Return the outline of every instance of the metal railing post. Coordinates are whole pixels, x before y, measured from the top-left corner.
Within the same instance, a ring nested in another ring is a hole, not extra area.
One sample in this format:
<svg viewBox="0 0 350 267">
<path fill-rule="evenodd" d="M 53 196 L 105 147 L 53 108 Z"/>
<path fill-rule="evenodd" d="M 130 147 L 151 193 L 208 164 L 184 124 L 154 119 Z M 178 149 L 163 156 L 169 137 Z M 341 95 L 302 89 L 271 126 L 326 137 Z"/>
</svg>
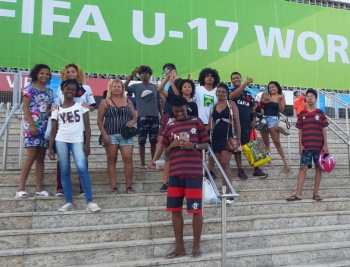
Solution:
<svg viewBox="0 0 350 267">
<path fill-rule="evenodd" d="M 226 211 L 227 213 L 226 206 L 226 200 L 225 196 L 222 200 L 221 207 L 222 205 L 222 254 L 221 265 L 222 267 L 226 267 L 227 255 L 227 239 L 226 235 L 227 231 L 227 224 L 226 219 L 227 221 L 227 216 Z M 222 186 L 222 194 L 225 195 L 226 193 L 226 186 Z"/>
<path fill-rule="evenodd" d="M 21 116 L 21 121 L 20 126 L 21 124 L 20 131 L 20 138 L 19 142 L 20 142 L 19 152 L 18 165 L 20 169 L 21 169 L 23 162 L 23 155 L 24 139 L 24 115 Z"/>
<path fill-rule="evenodd" d="M 3 151 L 3 155 L 2 170 L 6 170 L 7 168 L 7 160 L 8 144 L 9 132 L 8 123 L 5 130 L 4 128 L 4 138 Z M 9 102 L 7 103 L 6 116 L 6 121 L 9 117 L 10 110 L 11 106 L 11 103 Z"/>
</svg>

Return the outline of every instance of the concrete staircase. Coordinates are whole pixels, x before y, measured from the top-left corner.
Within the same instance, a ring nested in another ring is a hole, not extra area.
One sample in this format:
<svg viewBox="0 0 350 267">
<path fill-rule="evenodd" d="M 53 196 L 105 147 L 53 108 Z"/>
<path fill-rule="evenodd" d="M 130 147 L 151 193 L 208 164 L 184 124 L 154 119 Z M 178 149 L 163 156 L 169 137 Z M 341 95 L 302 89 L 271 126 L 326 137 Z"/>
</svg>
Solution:
<svg viewBox="0 0 350 267">
<path fill-rule="evenodd" d="M 109 187 L 106 172 L 106 157 L 103 149 L 97 143 L 99 133 L 95 122 L 97 113 L 92 113 L 91 122 L 93 130 L 92 151 L 89 161 L 93 186 L 94 200 L 103 208 L 101 212 L 91 213 L 85 211 L 84 197 L 78 195 L 78 178 L 75 172 L 72 177 L 76 211 L 72 212 L 60 213 L 56 210 L 65 203 L 63 199 L 58 197 L 15 199 L 14 194 L 18 184 L 20 172 L 18 165 L 19 135 L 18 119 L 14 119 L 10 126 L 9 159 L 8 166 L 9 170 L 0 172 L 0 266 L 221 266 L 221 205 L 206 205 L 204 212 L 204 225 L 201 245 L 202 257 L 196 259 L 186 256 L 170 260 L 163 257 L 173 249 L 174 241 L 170 214 L 165 212 L 166 194 L 159 193 L 162 173 L 156 170 L 142 170 L 135 167 L 139 165 L 137 142 L 135 138 L 134 161 L 135 166 L 134 181 L 135 195 L 123 194 L 125 187 L 121 158 L 118 163 L 118 195 L 114 196 L 109 195 Z M 289 174 L 284 172 L 282 163 L 272 144 L 273 168 L 262 167 L 270 176 L 265 180 L 249 179 L 245 181 L 234 180 L 233 185 L 240 195 L 233 204 L 227 207 L 227 266 L 350 266 L 350 186 L 347 147 L 329 131 L 329 141 L 330 151 L 336 155 L 337 167 L 331 174 L 324 174 L 321 184 L 320 195 L 325 199 L 320 202 L 312 201 L 312 193 L 314 170 L 308 170 L 302 201 L 288 203 L 284 199 L 295 191 L 299 162 L 297 132 L 294 127 L 290 143 L 291 165 L 292 169 Z M 47 160 L 44 181 L 44 189 L 54 195 L 56 187 L 55 172 L 56 163 Z M 191 251 L 192 236 L 191 217 L 185 214 L 185 243 L 187 254 Z M 34 175 L 32 171 L 27 183 L 27 192 L 32 196 L 34 192 Z M 244 161 L 245 169 L 248 175 L 252 176 L 252 168 Z M 287 154 L 287 138 L 282 136 L 281 140 Z M 232 160 L 232 169 L 236 173 L 234 160 Z M 220 189 L 221 183 L 219 178 L 216 182 Z M 4 119 L 0 112 L 1 125 Z"/>
</svg>

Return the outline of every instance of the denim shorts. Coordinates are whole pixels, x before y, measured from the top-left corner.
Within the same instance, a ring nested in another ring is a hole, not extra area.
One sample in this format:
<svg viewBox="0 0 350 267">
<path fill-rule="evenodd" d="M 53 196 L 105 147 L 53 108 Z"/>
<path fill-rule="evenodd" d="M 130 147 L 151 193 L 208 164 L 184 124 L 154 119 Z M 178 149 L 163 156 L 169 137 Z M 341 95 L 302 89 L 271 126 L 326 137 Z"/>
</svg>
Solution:
<svg viewBox="0 0 350 267">
<path fill-rule="evenodd" d="M 275 125 L 278 119 L 278 116 L 265 116 L 267 122 L 268 128 L 268 129 L 273 128 L 274 128 Z"/>
<path fill-rule="evenodd" d="M 300 166 L 308 166 L 312 164 L 312 159 L 316 167 L 318 167 L 318 159 L 321 151 L 311 150 L 309 151 L 303 151 L 302 155 L 301 156 L 300 162 Z"/>
<path fill-rule="evenodd" d="M 111 144 L 115 145 L 124 146 L 133 146 L 133 138 L 125 139 L 120 135 L 122 134 L 113 134 L 109 135 L 109 136 Z M 103 141 L 102 140 L 102 145 L 104 145 Z"/>
</svg>

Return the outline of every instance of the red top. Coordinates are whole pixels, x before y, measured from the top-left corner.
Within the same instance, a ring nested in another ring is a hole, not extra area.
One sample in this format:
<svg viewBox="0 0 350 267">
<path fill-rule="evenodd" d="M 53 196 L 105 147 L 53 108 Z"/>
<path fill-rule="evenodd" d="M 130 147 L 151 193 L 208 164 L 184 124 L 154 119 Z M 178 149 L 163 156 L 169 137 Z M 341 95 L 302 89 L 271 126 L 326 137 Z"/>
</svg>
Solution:
<svg viewBox="0 0 350 267">
<path fill-rule="evenodd" d="M 190 117 L 183 121 L 175 121 L 168 124 L 165 129 L 163 139 L 162 146 L 166 148 L 176 139 L 180 139 L 179 138 L 181 132 L 186 132 L 189 138 L 189 142 L 196 143 L 204 143 L 209 142 L 210 138 L 207 132 L 203 123 L 199 118 L 195 117 Z M 172 152 L 169 172 L 169 176 L 203 176 L 202 163 L 202 152 L 186 149 L 174 148 Z"/>
</svg>

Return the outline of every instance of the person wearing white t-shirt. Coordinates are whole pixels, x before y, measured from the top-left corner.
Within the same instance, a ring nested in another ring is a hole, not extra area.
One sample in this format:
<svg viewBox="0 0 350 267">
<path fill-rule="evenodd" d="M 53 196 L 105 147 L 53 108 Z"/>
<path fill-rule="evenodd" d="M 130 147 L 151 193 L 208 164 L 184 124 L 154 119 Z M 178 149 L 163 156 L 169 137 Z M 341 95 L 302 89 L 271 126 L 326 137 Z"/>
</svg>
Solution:
<svg viewBox="0 0 350 267">
<path fill-rule="evenodd" d="M 89 85 L 84 84 L 85 82 L 85 75 L 81 67 L 74 63 L 72 63 L 65 66 L 62 70 L 61 74 L 61 78 L 62 82 L 71 79 L 75 80 L 79 86 L 73 98 L 74 102 L 80 102 L 84 107 L 89 109 L 90 112 L 94 111 L 94 108 L 96 104 L 92 91 Z M 64 192 L 62 188 L 61 179 L 61 175 L 59 170 L 59 164 L 57 164 L 57 185 L 56 192 L 55 196 L 63 196 Z M 57 90 L 57 96 L 55 101 L 56 105 L 61 106 L 64 101 L 64 96 L 60 87 L 60 85 Z M 79 179 L 80 187 L 80 195 L 84 195 L 84 192 Z"/>
<path fill-rule="evenodd" d="M 53 144 L 55 144 L 58 159 L 60 166 L 61 178 L 66 204 L 61 207 L 58 211 L 70 211 L 74 210 L 72 194 L 71 172 L 70 161 L 70 152 L 72 153 L 84 192 L 88 211 L 97 211 L 101 209 L 98 205 L 92 202 L 92 196 L 91 181 L 86 162 L 87 161 L 87 157 L 90 153 L 90 140 L 91 132 L 89 118 L 88 109 L 82 106 L 82 104 L 74 101 L 74 96 L 79 85 L 75 80 L 66 80 L 61 85 L 62 92 L 64 96 L 64 101 L 62 105 L 53 111 L 51 116 L 52 126 L 49 144 L 49 156 L 51 160 L 55 160 L 55 153 L 53 149 Z M 84 133 L 85 135 L 85 143 L 84 140 Z"/>
<path fill-rule="evenodd" d="M 217 102 L 216 91 L 216 87 L 220 81 L 220 77 L 218 73 L 215 69 L 205 68 L 200 72 L 198 80 L 201 86 L 196 87 L 195 97 L 194 95 L 194 100 L 198 107 L 198 116 L 206 126 L 208 124 L 209 118 L 210 113 L 212 108 Z M 214 179 L 216 179 L 216 176 L 213 170 L 215 163 L 213 158 L 209 155 L 208 164 L 208 168 L 210 172 Z M 208 131 L 211 129 L 207 129 Z"/>
</svg>

